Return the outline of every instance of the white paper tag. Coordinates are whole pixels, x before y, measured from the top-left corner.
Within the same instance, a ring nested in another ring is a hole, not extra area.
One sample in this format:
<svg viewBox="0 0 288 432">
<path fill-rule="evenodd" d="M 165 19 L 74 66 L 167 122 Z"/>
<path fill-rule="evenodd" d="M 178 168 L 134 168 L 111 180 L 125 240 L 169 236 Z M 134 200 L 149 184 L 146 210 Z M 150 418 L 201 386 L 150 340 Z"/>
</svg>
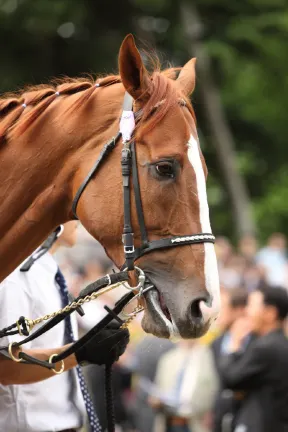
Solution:
<svg viewBox="0 0 288 432">
<path fill-rule="evenodd" d="M 130 140 L 133 132 L 135 128 L 135 120 L 133 111 L 126 111 L 124 110 L 121 117 L 120 124 L 120 131 L 122 135 L 123 142 L 126 142 Z"/>
</svg>

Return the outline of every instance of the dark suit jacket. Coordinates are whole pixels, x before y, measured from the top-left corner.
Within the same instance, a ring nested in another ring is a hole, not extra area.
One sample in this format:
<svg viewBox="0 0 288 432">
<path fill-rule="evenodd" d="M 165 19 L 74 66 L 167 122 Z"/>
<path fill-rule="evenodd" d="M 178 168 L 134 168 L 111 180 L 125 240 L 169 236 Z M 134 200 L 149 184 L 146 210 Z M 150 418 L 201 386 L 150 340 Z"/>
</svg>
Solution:
<svg viewBox="0 0 288 432">
<path fill-rule="evenodd" d="M 219 365 L 221 353 L 221 348 L 223 340 L 226 334 L 226 332 L 225 332 L 214 340 L 211 344 L 211 346 L 210 346 L 214 356 L 214 359 L 217 370 L 219 373 L 219 369 L 220 365 Z"/>
<path fill-rule="evenodd" d="M 232 426 L 233 421 L 239 408 L 240 402 L 236 399 L 233 391 L 226 388 L 221 381 L 221 363 L 223 354 L 222 349 L 223 340 L 226 336 L 226 332 L 216 339 L 215 339 L 211 345 L 211 349 L 213 353 L 216 368 L 219 375 L 219 379 L 220 387 L 218 393 L 215 398 L 215 401 L 213 411 L 213 426 L 212 428 L 213 432 L 222 432 L 224 429 L 229 430 L 230 428 L 228 424 Z"/>
<path fill-rule="evenodd" d="M 246 426 L 246 432 L 284 432 L 288 431 L 288 341 L 282 330 L 279 329 L 257 339 L 253 341 L 243 353 L 240 352 L 221 357 L 221 361 L 219 365 L 219 370 L 223 385 L 228 388 L 234 391 L 244 392 L 244 398 L 237 416 L 236 426 L 240 424 Z"/>
</svg>

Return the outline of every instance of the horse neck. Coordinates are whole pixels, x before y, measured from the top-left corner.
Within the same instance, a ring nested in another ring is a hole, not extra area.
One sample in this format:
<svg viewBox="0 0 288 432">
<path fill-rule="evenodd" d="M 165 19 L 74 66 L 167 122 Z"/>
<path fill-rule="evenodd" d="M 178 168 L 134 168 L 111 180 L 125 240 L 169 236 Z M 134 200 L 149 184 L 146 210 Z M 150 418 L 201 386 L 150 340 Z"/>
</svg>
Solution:
<svg viewBox="0 0 288 432">
<path fill-rule="evenodd" d="M 24 139 L 20 138 L 18 142 L 9 142 L 1 151 L 0 194 L 1 199 L 0 214 L 0 233 L 1 237 L 0 250 L 1 267 L 0 274 L 0 281 L 6 276 L 29 255 L 33 252 L 38 245 L 42 242 L 57 225 L 65 220 L 65 203 L 67 199 L 63 190 L 57 186 L 59 179 L 58 165 L 54 163 L 57 156 L 59 161 L 64 162 L 63 153 L 46 151 L 45 145 L 40 150 L 40 138 L 32 143 L 24 143 Z"/>
<path fill-rule="evenodd" d="M 77 96 L 73 95 L 52 106 L 23 135 L 13 139 L 13 133 L 7 144 L 1 149 L 0 194 L 1 203 L 0 210 L 0 233 L 1 237 L 0 250 L 1 267 L 0 272 L 0 281 L 10 273 L 45 240 L 51 231 L 58 225 L 72 219 L 71 207 L 73 198 L 79 185 L 75 180 L 80 165 L 87 159 L 87 166 L 84 170 L 85 177 L 100 151 L 101 145 L 114 134 L 121 106 L 122 90 L 117 86 L 116 99 L 112 89 L 107 88 L 101 97 L 91 98 L 90 105 L 75 113 L 64 115 Z M 112 107 L 108 103 L 108 109 L 104 108 L 106 95 L 114 102 Z M 84 178 L 79 178 L 80 184 Z"/>
</svg>

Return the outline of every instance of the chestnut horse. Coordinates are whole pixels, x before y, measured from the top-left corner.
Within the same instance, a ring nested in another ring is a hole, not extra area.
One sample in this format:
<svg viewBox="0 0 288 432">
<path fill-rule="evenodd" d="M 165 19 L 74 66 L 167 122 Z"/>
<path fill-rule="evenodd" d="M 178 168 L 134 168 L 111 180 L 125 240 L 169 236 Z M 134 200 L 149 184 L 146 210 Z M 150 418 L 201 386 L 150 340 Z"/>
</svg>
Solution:
<svg viewBox="0 0 288 432">
<path fill-rule="evenodd" d="M 134 133 L 137 150 L 137 162 L 144 218 L 149 239 L 153 240 L 196 233 L 211 233 L 206 190 L 207 169 L 199 146 L 194 112 L 188 98 L 195 88 L 195 59 L 190 60 L 182 69 L 176 80 L 173 68 L 163 72 L 155 68 L 152 74 L 147 73 L 131 34 L 122 43 L 119 54 L 119 76 L 107 76 L 97 80 L 76 79 L 59 82 L 53 86 L 41 86 L 30 88 L 20 95 L 7 95 L 0 99 L 0 122 L 1 160 L 0 183 L 1 196 L 0 219 L 0 254 L 1 260 L 0 281 L 4 278 L 24 260 L 49 234 L 56 226 L 74 218 L 71 207 L 76 192 L 99 155 L 103 144 L 117 134 L 125 90 L 134 98 L 134 112 L 140 113 Z M 136 260 L 158 290 L 158 298 L 146 296 L 146 307 L 142 324 L 144 330 L 160 337 L 180 336 L 185 338 L 198 337 L 204 334 L 219 311 L 219 283 L 214 245 L 207 243 L 184 245 L 152 252 Z M 121 237 L 123 224 L 123 207 L 121 165 L 121 145 L 118 144 L 83 192 L 77 206 L 77 215 L 83 225 L 104 247 L 107 254 L 119 268 L 124 261 Z M 132 224 L 134 228 L 136 246 L 141 242 L 132 187 Z"/>
</svg>

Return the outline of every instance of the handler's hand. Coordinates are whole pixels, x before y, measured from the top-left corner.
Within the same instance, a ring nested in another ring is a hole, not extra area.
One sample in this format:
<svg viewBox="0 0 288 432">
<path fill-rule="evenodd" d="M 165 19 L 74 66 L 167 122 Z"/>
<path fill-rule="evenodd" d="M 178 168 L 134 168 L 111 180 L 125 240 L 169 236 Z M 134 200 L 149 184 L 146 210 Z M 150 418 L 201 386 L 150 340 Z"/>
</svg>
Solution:
<svg viewBox="0 0 288 432">
<path fill-rule="evenodd" d="M 107 327 L 98 333 L 80 349 L 75 353 L 78 363 L 82 365 L 89 364 L 95 364 L 100 365 L 107 364 L 111 364 L 117 361 L 124 352 L 129 342 L 129 331 L 126 329 L 120 329 L 120 324 L 116 321 L 112 321 Z"/>
</svg>

